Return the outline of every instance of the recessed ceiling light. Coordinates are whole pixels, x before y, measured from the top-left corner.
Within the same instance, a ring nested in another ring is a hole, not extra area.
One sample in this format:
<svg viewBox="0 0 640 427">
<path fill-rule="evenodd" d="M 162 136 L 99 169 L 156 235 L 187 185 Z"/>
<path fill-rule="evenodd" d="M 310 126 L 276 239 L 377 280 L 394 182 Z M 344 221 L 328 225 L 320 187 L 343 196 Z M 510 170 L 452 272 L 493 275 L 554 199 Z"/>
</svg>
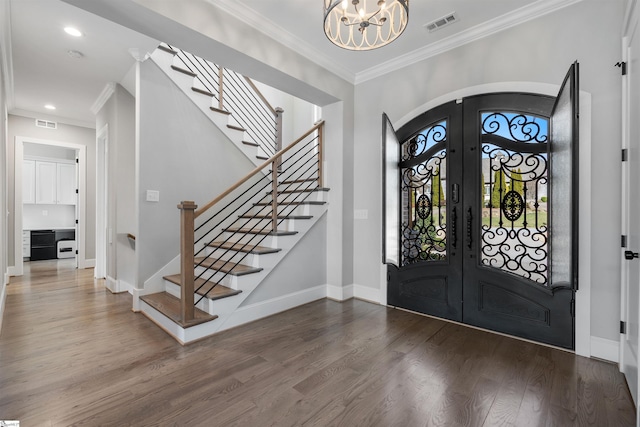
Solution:
<svg viewBox="0 0 640 427">
<path fill-rule="evenodd" d="M 44 107 L 49 110 L 54 110 L 57 108 L 54 105 L 50 104 L 46 104 Z"/>
<path fill-rule="evenodd" d="M 82 36 L 82 31 L 81 33 L 78 29 L 71 27 L 65 27 L 64 30 L 67 34 L 72 35 L 70 36 L 78 37 Z"/>
</svg>

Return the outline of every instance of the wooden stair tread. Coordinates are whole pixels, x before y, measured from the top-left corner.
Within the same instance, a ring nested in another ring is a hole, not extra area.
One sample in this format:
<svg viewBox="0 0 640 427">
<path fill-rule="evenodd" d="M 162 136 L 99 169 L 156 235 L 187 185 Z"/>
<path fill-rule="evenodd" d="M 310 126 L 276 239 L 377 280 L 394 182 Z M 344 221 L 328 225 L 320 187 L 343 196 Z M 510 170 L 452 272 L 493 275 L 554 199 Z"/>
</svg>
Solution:
<svg viewBox="0 0 640 427">
<path fill-rule="evenodd" d="M 307 179 L 289 180 L 282 181 L 281 184 L 292 184 L 296 183 L 313 182 L 318 180 L 318 178 L 309 178 Z"/>
<path fill-rule="evenodd" d="M 207 90 L 195 87 L 191 87 L 193 91 L 207 96 L 214 97 L 215 95 Z"/>
<path fill-rule="evenodd" d="M 187 322 L 182 321 L 181 314 L 180 300 L 167 292 L 162 292 L 142 296 L 139 298 L 150 306 L 184 328 L 186 328 L 210 321 L 216 319 L 218 315 L 211 315 L 197 308 L 194 309 L 194 319 Z"/>
<path fill-rule="evenodd" d="M 314 217 L 310 215 L 279 215 L 278 214 L 277 219 L 285 219 L 304 220 L 311 219 Z M 270 215 L 243 215 L 238 218 L 245 219 L 270 219 L 273 217 Z"/>
<path fill-rule="evenodd" d="M 232 113 L 228 111 L 211 106 L 209 108 L 213 111 L 219 113 L 227 115 L 231 115 Z"/>
<path fill-rule="evenodd" d="M 202 257 L 196 257 L 194 260 L 194 265 L 209 269 L 215 270 L 232 275 L 237 276 L 255 273 L 262 271 L 262 268 L 253 267 L 241 264 L 237 264 L 233 262 L 227 262 L 223 260 L 217 260 L 212 258 Z"/>
<path fill-rule="evenodd" d="M 197 294 L 205 297 L 211 300 L 215 300 L 237 295 L 243 291 L 230 288 L 223 285 L 208 281 L 199 277 L 195 281 L 194 286 Z M 164 279 L 173 283 L 181 287 L 181 278 L 179 273 L 174 275 L 164 276 Z M 208 289 L 211 289 L 207 296 L 206 294 Z"/>
<path fill-rule="evenodd" d="M 239 126 L 230 124 L 227 124 L 227 126 L 228 128 L 244 132 L 247 130 Z"/>
<path fill-rule="evenodd" d="M 256 155 L 256 158 L 262 160 L 267 160 L 270 158 L 262 155 Z"/>
<path fill-rule="evenodd" d="M 243 139 L 242 144 L 243 144 L 256 147 L 259 147 L 259 144 L 256 143 L 251 141 L 244 141 Z"/>
<path fill-rule="evenodd" d="M 278 194 L 285 194 L 300 193 L 321 192 L 328 192 L 329 190 L 328 188 L 320 187 L 316 187 L 318 188 L 305 189 L 283 190 L 278 190 Z M 271 194 L 273 192 L 268 190 L 267 194 Z"/>
<path fill-rule="evenodd" d="M 278 231 L 274 232 L 271 230 L 257 230 L 245 228 L 228 228 L 223 231 L 234 233 L 253 234 L 262 235 L 281 236 L 294 235 L 298 233 L 297 231 Z"/>
<path fill-rule="evenodd" d="M 229 242 L 211 242 L 206 246 L 222 249 L 227 249 L 239 252 L 255 254 L 257 255 L 264 254 L 276 253 L 282 250 L 278 248 L 273 248 L 249 244 Z"/>
<path fill-rule="evenodd" d="M 189 70 L 178 66 L 172 65 L 171 64 L 171 68 L 175 71 L 185 74 L 191 77 L 196 77 L 196 74 Z"/>
</svg>

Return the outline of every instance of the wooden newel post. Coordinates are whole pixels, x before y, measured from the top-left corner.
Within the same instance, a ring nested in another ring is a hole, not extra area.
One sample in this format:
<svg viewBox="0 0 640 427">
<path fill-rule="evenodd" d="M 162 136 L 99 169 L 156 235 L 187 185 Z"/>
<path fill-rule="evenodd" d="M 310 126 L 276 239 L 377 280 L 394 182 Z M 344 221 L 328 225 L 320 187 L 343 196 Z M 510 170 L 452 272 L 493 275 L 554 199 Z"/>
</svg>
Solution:
<svg viewBox="0 0 640 427">
<path fill-rule="evenodd" d="M 180 211 L 180 233 L 181 279 L 181 314 L 183 323 L 194 319 L 194 230 L 195 210 L 198 206 L 192 201 L 183 201 L 177 206 Z"/>
</svg>

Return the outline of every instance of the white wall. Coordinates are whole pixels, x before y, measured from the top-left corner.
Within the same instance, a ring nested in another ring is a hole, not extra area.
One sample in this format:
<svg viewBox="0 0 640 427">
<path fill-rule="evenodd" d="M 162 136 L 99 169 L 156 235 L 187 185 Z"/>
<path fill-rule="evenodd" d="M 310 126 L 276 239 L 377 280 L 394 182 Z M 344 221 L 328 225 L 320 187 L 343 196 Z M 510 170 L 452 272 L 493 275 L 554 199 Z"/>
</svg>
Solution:
<svg viewBox="0 0 640 427">
<path fill-rule="evenodd" d="M 7 191 L 9 216 L 8 221 L 8 258 L 9 265 L 14 265 L 14 230 L 15 226 L 14 219 L 14 167 L 15 137 L 18 136 L 37 139 L 72 143 L 86 146 L 86 212 L 85 259 L 90 260 L 95 258 L 95 142 L 95 130 L 93 129 L 59 123 L 57 129 L 48 129 L 35 126 L 35 118 L 12 115 L 8 115 L 7 159 L 8 187 Z"/>
<path fill-rule="evenodd" d="M 108 169 L 107 173 L 108 187 L 108 210 L 106 217 L 106 229 L 111 231 L 111 235 L 107 242 L 106 249 L 107 258 L 106 275 L 109 279 L 108 286 L 115 286 L 110 280 L 119 281 L 114 290 L 125 290 L 136 286 L 136 272 L 137 264 L 136 260 L 135 243 L 128 238 L 128 234 L 136 235 L 138 223 L 136 212 L 136 203 L 135 180 L 136 173 L 135 140 L 135 99 L 129 92 L 120 85 L 116 83 L 114 92 L 96 115 L 96 127 L 101 130 L 106 125 L 108 129 Z"/>
<path fill-rule="evenodd" d="M 572 6 L 439 55 L 388 75 L 356 85 L 355 150 L 357 154 L 355 165 L 355 209 L 368 209 L 370 219 L 356 221 L 355 230 L 354 281 L 358 285 L 376 287 L 383 281 L 380 269 L 371 267 L 380 265 L 381 243 L 381 181 L 379 141 L 381 137 L 380 118 L 384 110 L 398 128 L 401 118 L 433 99 L 464 88 L 495 82 L 536 82 L 560 85 L 570 64 L 577 59 L 580 63 L 580 88 L 592 94 L 593 107 L 592 112 L 593 170 L 599 172 L 593 177 L 592 240 L 598 244 L 592 248 L 591 280 L 592 284 L 592 335 L 618 341 L 620 262 L 619 258 L 620 202 L 619 186 L 620 154 L 620 97 L 621 79 L 619 69 L 613 66 L 620 58 L 620 30 L 624 10 L 624 1 L 585 0 Z"/>
<path fill-rule="evenodd" d="M 283 137 L 282 139 L 283 147 L 290 143 L 312 127 L 314 123 L 314 106 L 313 104 L 261 83 L 257 81 L 254 81 L 259 90 L 269 102 L 273 108 L 281 107 L 284 111 L 283 116 Z"/>
<path fill-rule="evenodd" d="M 278 265 L 241 304 L 242 307 L 270 300 L 323 285 L 327 284 L 326 267 L 326 244 L 327 228 L 326 217 L 319 219 L 304 237 L 287 255 Z"/>
</svg>

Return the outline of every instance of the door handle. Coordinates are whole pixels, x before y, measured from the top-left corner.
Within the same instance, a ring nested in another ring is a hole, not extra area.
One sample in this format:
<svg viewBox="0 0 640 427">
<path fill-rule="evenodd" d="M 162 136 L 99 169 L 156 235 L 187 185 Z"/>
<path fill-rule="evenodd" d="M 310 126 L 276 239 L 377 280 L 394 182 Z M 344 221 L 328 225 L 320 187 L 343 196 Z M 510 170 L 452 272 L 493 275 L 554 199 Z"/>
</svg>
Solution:
<svg viewBox="0 0 640 427">
<path fill-rule="evenodd" d="M 467 240 L 467 245 L 469 249 L 472 249 L 472 233 L 471 229 L 472 225 L 472 209 L 470 206 L 467 211 L 467 219 L 466 217 L 467 223 L 467 236 L 466 234 Z"/>
<path fill-rule="evenodd" d="M 459 201 L 459 185 L 457 184 L 453 184 L 452 189 L 452 199 L 453 203 L 458 203 Z"/>
<path fill-rule="evenodd" d="M 639 258 L 640 256 L 639 252 L 635 252 L 627 250 L 624 254 L 626 260 L 632 260 L 635 258 Z"/>
<path fill-rule="evenodd" d="M 452 225 L 451 229 L 452 239 L 452 247 L 455 249 L 457 245 L 457 213 L 455 205 L 452 210 Z"/>
</svg>

